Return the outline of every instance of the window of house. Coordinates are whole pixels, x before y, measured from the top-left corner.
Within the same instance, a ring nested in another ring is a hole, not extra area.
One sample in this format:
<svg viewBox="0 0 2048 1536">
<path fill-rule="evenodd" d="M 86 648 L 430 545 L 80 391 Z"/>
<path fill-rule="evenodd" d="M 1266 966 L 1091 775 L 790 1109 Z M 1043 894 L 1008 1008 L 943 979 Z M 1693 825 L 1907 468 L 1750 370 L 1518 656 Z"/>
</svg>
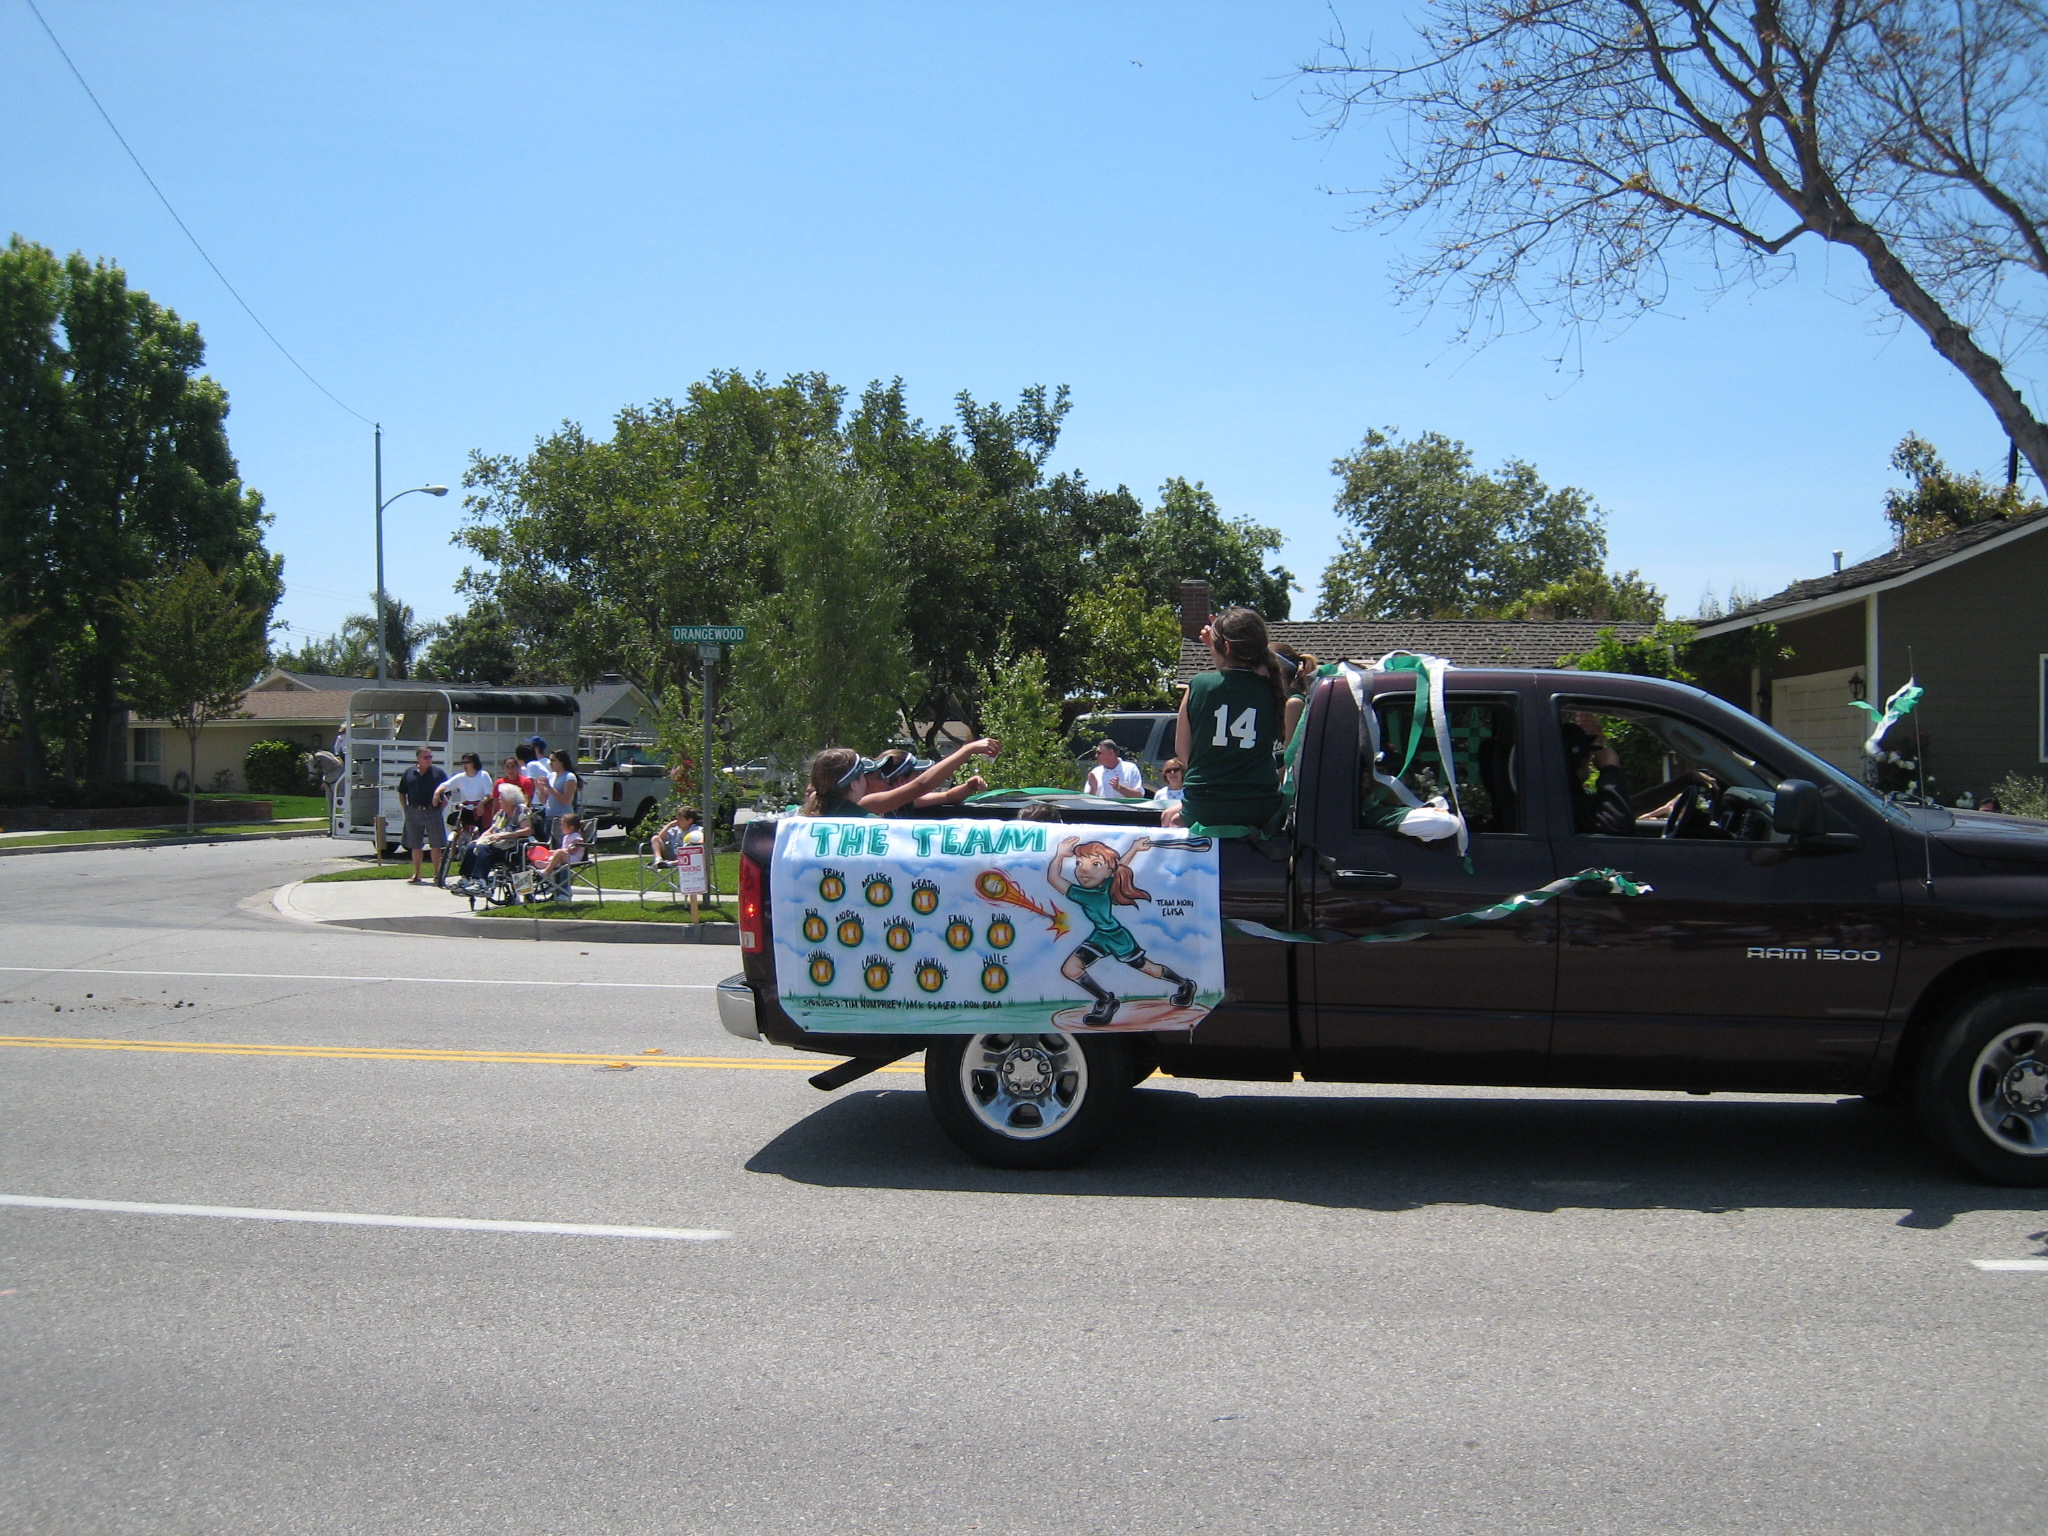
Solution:
<svg viewBox="0 0 2048 1536">
<path fill-rule="evenodd" d="M 1524 828 L 1520 791 L 1516 707 L 1512 699 L 1471 699 L 1453 695 L 1446 699 L 1450 747 L 1460 806 L 1473 833 L 1519 833 Z M 1380 771 L 1400 779 L 1419 799 L 1445 794 L 1448 786 L 1433 727 L 1427 719 L 1410 751 L 1414 704 L 1412 693 L 1379 696 L 1374 702 L 1381 743 Z M 1361 806 L 1364 810 L 1398 804 L 1397 798 L 1368 771 L 1363 776 Z"/>
<path fill-rule="evenodd" d="M 162 783 L 162 730 L 154 728 L 138 728 L 131 731 L 131 777 L 141 782 Z"/>
</svg>

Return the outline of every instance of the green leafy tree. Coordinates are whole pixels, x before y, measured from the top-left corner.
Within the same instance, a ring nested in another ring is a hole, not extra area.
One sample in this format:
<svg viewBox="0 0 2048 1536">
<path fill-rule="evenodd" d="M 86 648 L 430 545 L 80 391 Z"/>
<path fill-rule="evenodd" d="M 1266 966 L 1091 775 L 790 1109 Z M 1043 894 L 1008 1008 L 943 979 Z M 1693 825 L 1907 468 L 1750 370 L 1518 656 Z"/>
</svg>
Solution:
<svg viewBox="0 0 2048 1536">
<path fill-rule="evenodd" d="M 262 549 L 262 498 L 242 485 L 226 438 L 226 391 L 199 370 L 205 354 L 198 330 L 129 286 L 121 269 L 75 254 L 60 263 L 47 249 L 14 236 L 0 259 L 0 622 L 0 635 L 30 776 L 40 780 L 46 745 L 55 744 L 67 769 L 89 778 L 118 779 L 126 764 L 126 700 L 119 683 L 129 654 L 128 585 L 196 559 L 232 580 L 243 605 L 266 616 L 281 591 L 281 560 Z"/>
<path fill-rule="evenodd" d="M 1557 665 L 1563 668 L 1661 678 L 1684 682 L 1692 682 L 1694 674 L 1686 667 L 1685 653 L 1695 640 L 1693 626 L 1681 620 L 1659 622 L 1649 634 L 1639 639 L 1622 639 L 1612 627 L 1599 630 L 1594 646 L 1583 652 L 1559 656 Z"/>
<path fill-rule="evenodd" d="M 780 590 L 760 596 L 739 612 L 750 638 L 735 651 L 733 710 L 736 737 L 746 750 L 798 763 L 823 746 L 844 745 L 871 752 L 898 732 L 898 702 L 906 693 L 911 665 L 901 620 L 908 587 L 891 543 L 882 489 L 841 456 L 821 446 L 791 452 L 765 472 L 760 498 L 766 533 L 779 554 Z"/>
<path fill-rule="evenodd" d="M 1583 492 L 1569 487 L 1552 492 L 1527 463 L 1511 459 L 1494 475 L 1476 471 L 1466 445 L 1433 431 L 1406 442 L 1374 429 L 1355 453 L 1337 460 L 1332 469 L 1342 480 L 1335 511 L 1351 527 L 1324 576 L 1318 618 L 1468 618 L 1605 562 L 1604 515 Z"/>
<path fill-rule="evenodd" d="M 419 661 L 418 674 L 422 678 L 484 686 L 502 686 L 522 681 L 534 681 L 526 669 L 523 644 L 498 603 L 484 598 L 435 627 L 435 633 Z"/>
<path fill-rule="evenodd" d="M 760 537 L 762 514 L 755 505 L 767 467 L 777 454 L 809 444 L 835 444 L 842 392 L 819 374 L 794 375 L 777 385 L 733 372 L 717 372 L 690 387 L 681 403 L 665 400 L 620 411 L 608 439 L 594 439 L 573 423 L 538 441 L 527 456 L 475 454 L 465 481 L 470 520 L 457 539 L 484 563 L 465 573 L 463 588 L 473 599 L 492 602 L 525 643 L 527 671 L 582 685 L 612 670 L 694 694 L 695 649 L 671 642 L 669 628 L 678 623 L 729 622 L 737 608 L 775 585 L 774 541 Z"/>
<path fill-rule="evenodd" d="M 214 572 L 196 557 L 168 574 L 150 581 L 128 583 L 121 604 L 128 647 L 125 684 L 127 694 L 142 718 L 167 720 L 186 736 L 188 744 L 188 831 L 196 822 L 197 744 L 205 724 L 239 714 L 243 695 L 264 662 L 266 613 L 242 601 L 242 575 L 239 571 Z"/>
<path fill-rule="evenodd" d="M 1001 743 L 1001 753 L 978 770 L 992 788 L 1076 788 L 1083 775 L 1066 746 L 1060 697 L 1049 685 L 1044 660 L 1034 652 L 1020 655 L 999 657 L 982 680 L 982 721 L 985 732 Z"/>
<path fill-rule="evenodd" d="M 414 658 L 439 633 L 439 626 L 419 621 L 412 607 L 387 592 L 383 606 L 385 639 L 383 650 L 387 679 L 408 680 L 414 676 Z M 372 676 L 379 656 L 376 595 L 371 593 L 371 611 L 346 615 L 342 622 L 338 638 L 352 653 L 367 656 Z"/>
<path fill-rule="evenodd" d="M 1985 520 L 2018 516 L 2042 510 L 2042 504 L 2024 497 L 2015 485 L 1992 485 L 1979 474 L 1954 472 L 1944 463 L 1933 445 L 1912 432 L 1903 438 L 1890 457 L 1891 467 L 1910 478 L 1910 488 L 1887 491 L 1883 511 L 1900 548 L 1919 544 Z"/>
<path fill-rule="evenodd" d="M 1527 593 L 1488 616 L 1504 619 L 1580 619 L 1658 623 L 1665 618 L 1666 599 L 1660 590 L 1642 578 L 1639 570 L 1607 572 L 1591 567 Z"/>
<path fill-rule="evenodd" d="M 374 675 L 376 659 L 373 645 L 360 635 L 344 636 L 338 633 L 322 637 L 306 635 L 298 646 L 272 651 L 270 664 L 286 671 L 319 675 L 368 678 Z"/>
<path fill-rule="evenodd" d="M 1250 607 L 1271 621 L 1289 618 L 1294 577 L 1284 566 L 1267 564 L 1268 557 L 1283 546 L 1280 530 L 1243 518 L 1224 518 L 1213 495 L 1201 482 L 1172 476 L 1161 486 L 1159 504 L 1144 513 L 1128 552 L 1119 551 L 1156 604 L 1177 605 L 1183 579 L 1203 579 L 1210 583 L 1212 604 L 1218 609 L 1238 605 Z"/>
<path fill-rule="evenodd" d="M 1075 649 L 1080 657 L 1080 688 L 1109 708 L 1141 708 L 1162 705 L 1180 648 L 1181 631 L 1174 609 L 1152 601 L 1134 574 L 1120 574 L 1099 590 L 1079 595 L 1071 607 Z"/>
</svg>

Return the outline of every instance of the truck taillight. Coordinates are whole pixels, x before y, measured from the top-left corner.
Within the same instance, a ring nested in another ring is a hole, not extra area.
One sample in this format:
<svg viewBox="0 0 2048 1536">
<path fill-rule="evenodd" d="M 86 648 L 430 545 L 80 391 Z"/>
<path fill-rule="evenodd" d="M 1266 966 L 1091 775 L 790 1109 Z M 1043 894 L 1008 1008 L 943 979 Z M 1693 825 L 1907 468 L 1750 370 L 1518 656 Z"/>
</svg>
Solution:
<svg viewBox="0 0 2048 1536">
<path fill-rule="evenodd" d="M 759 866 L 743 853 L 739 863 L 739 925 L 740 947 L 745 952 L 759 952 L 762 947 L 761 899 L 761 874 Z"/>
</svg>

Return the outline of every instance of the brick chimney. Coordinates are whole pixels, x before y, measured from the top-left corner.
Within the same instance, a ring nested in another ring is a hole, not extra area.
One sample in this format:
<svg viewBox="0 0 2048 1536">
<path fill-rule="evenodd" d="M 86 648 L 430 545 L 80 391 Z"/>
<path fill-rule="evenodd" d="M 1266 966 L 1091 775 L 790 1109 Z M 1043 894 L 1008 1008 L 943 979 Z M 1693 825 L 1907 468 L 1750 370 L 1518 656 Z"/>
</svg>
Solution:
<svg viewBox="0 0 2048 1536">
<path fill-rule="evenodd" d="M 1183 637 L 1192 640 L 1198 638 L 1202 629 L 1211 619 L 1210 583 L 1200 579 L 1183 579 L 1180 584 L 1179 616 Z"/>
</svg>

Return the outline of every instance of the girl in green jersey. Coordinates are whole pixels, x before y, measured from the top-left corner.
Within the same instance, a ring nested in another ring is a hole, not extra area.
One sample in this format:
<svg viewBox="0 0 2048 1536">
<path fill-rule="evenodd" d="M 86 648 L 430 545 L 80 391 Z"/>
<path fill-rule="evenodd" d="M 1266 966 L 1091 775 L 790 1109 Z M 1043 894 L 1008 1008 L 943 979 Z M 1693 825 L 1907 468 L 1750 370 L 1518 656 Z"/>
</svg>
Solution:
<svg viewBox="0 0 2048 1536">
<path fill-rule="evenodd" d="M 1148 976 L 1174 983 L 1172 1002 L 1176 1008 L 1187 1008 L 1195 997 L 1195 983 L 1164 964 L 1151 960 L 1113 909 L 1151 899 L 1149 893 L 1136 887 L 1131 871 L 1113 848 L 1102 842 L 1069 837 L 1060 842 L 1046 876 L 1054 891 L 1076 907 L 1092 926 L 1089 935 L 1063 962 L 1060 973 L 1096 1000 L 1080 1022 L 1093 1027 L 1109 1023 L 1122 1003 L 1088 975 L 1088 968 L 1102 958 L 1114 958 Z M 1152 838 L 1140 838 L 1130 849 L 1131 857 L 1154 846 Z M 1070 856 L 1074 864 L 1071 880 L 1061 871 Z"/>
<path fill-rule="evenodd" d="M 1264 620 L 1254 611 L 1242 607 L 1225 610 L 1202 629 L 1200 637 L 1217 664 L 1215 669 L 1197 674 L 1183 692 L 1176 729 L 1176 754 L 1186 765 L 1183 802 L 1162 815 L 1163 825 L 1265 826 L 1281 808 L 1275 749 L 1283 728 L 1287 699 L 1283 667 L 1271 648 Z"/>
</svg>

